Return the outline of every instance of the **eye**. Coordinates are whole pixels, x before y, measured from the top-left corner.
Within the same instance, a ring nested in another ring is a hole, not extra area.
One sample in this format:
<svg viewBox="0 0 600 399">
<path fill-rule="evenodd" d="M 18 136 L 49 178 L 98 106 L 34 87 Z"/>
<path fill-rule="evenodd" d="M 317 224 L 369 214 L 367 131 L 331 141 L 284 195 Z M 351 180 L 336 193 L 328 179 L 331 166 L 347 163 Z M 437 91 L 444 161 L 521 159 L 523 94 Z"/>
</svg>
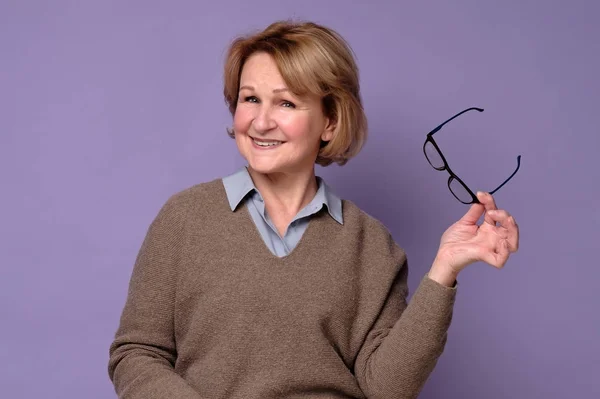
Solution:
<svg viewBox="0 0 600 399">
<path fill-rule="evenodd" d="M 292 102 L 286 101 L 285 100 L 282 102 L 282 106 L 289 108 L 295 108 L 296 106 Z"/>
<path fill-rule="evenodd" d="M 243 100 L 245 102 L 257 103 L 258 101 L 258 99 L 254 96 L 246 96 L 248 97 L 244 97 Z"/>
</svg>

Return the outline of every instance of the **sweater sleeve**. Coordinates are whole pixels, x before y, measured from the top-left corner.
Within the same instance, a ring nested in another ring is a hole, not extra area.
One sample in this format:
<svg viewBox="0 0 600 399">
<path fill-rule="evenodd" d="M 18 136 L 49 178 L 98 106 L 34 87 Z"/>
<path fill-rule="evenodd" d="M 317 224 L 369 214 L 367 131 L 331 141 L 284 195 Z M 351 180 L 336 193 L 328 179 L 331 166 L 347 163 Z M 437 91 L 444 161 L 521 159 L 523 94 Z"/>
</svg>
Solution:
<svg viewBox="0 0 600 399">
<path fill-rule="evenodd" d="M 394 280 L 384 305 L 375 323 L 362 346 L 355 364 L 355 374 L 363 391 L 368 398 L 416 398 L 435 366 L 444 349 L 451 320 L 456 292 L 456 287 L 446 287 L 425 276 L 407 306 L 406 300 L 408 291 L 407 284 L 408 271 L 406 259 L 402 254 L 404 260 Z"/>
<path fill-rule="evenodd" d="M 171 198 L 163 207 L 151 224 L 136 259 L 131 277 L 126 301 L 114 340 L 110 347 L 108 372 L 119 398 L 140 399 L 174 398 L 183 399 L 200 399 L 199 394 L 174 371 L 176 356 L 176 348 L 174 336 L 174 310 L 176 270 L 181 259 L 184 240 L 184 224 L 185 216 L 181 207 L 177 207 Z"/>
</svg>

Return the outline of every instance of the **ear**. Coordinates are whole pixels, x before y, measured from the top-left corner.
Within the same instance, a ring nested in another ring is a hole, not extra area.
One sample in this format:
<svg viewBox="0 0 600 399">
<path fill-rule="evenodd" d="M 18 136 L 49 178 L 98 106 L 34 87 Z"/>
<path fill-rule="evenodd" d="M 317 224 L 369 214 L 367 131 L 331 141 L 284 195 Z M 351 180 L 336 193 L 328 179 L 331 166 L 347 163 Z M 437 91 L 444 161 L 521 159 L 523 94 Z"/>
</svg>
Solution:
<svg viewBox="0 0 600 399">
<path fill-rule="evenodd" d="M 335 128 L 335 123 L 328 118 L 326 122 L 326 125 L 324 130 L 321 136 L 321 140 L 326 142 L 330 141 L 334 138 Z"/>
</svg>

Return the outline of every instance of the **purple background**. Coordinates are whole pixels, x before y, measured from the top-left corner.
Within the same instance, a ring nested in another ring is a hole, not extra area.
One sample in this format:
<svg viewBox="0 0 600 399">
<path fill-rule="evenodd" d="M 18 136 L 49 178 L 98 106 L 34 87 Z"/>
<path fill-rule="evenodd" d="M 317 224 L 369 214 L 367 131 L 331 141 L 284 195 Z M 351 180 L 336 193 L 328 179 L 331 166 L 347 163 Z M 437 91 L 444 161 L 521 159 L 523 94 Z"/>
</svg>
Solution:
<svg viewBox="0 0 600 399">
<path fill-rule="evenodd" d="M 447 175 L 432 170 L 421 153 L 426 132 L 456 112 L 473 105 L 487 111 L 465 115 L 435 136 L 455 171 L 475 189 L 491 190 L 513 171 L 518 153 L 523 156 L 521 172 L 495 196 L 499 205 L 513 213 L 521 229 L 521 247 L 501 272 L 483 264 L 472 265 L 461 275 L 458 300 L 446 350 L 422 394 L 421 398 L 600 398 L 600 319 L 598 246 L 600 237 L 599 182 L 600 28 L 597 21 L 600 10 L 598 1 L 392 1 L 353 5 L 346 1 L 194 1 L 4 1 L 0 5 L 0 324 L 0 385 L 5 398 L 115 398 L 107 373 L 108 350 L 123 306 L 133 262 L 148 226 L 168 196 L 188 186 L 233 172 L 244 163 L 225 131 L 230 119 L 222 98 L 221 71 L 225 49 L 233 37 L 285 17 L 312 19 L 337 29 L 353 46 L 361 68 L 362 90 L 372 132 L 365 150 L 346 166 L 317 169 L 343 197 L 351 199 L 385 223 L 409 254 L 411 293 L 432 262 L 442 232 L 468 209 L 452 197 L 446 186 Z"/>
</svg>

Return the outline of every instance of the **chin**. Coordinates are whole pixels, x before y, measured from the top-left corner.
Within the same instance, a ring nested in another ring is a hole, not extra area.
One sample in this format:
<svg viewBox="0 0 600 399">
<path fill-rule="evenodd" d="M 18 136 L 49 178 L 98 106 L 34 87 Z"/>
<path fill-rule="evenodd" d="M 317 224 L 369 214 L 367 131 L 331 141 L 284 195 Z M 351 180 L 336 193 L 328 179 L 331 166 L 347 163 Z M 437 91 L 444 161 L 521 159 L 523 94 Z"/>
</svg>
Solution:
<svg viewBox="0 0 600 399">
<path fill-rule="evenodd" d="M 286 171 L 285 165 L 281 165 L 277 163 L 273 162 L 257 161 L 258 160 L 247 159 L 248 166 L 254 171 L 263 174 L 271 174 L 278 173 Z"/>
<path fill-rule="evenodd" d="M 302 160 L 285 153 L 273 154 L 268 154 L 256 153 L 256 151 L 251 148 L 240 146 L 240 153 L 246 161 L 250 169 L 258 173 L 266 175 L 272 174 L 285 173 L 298 174 L 296 173 L 310 172 L 314 167 L 314 161 Z"/>
</svg>

